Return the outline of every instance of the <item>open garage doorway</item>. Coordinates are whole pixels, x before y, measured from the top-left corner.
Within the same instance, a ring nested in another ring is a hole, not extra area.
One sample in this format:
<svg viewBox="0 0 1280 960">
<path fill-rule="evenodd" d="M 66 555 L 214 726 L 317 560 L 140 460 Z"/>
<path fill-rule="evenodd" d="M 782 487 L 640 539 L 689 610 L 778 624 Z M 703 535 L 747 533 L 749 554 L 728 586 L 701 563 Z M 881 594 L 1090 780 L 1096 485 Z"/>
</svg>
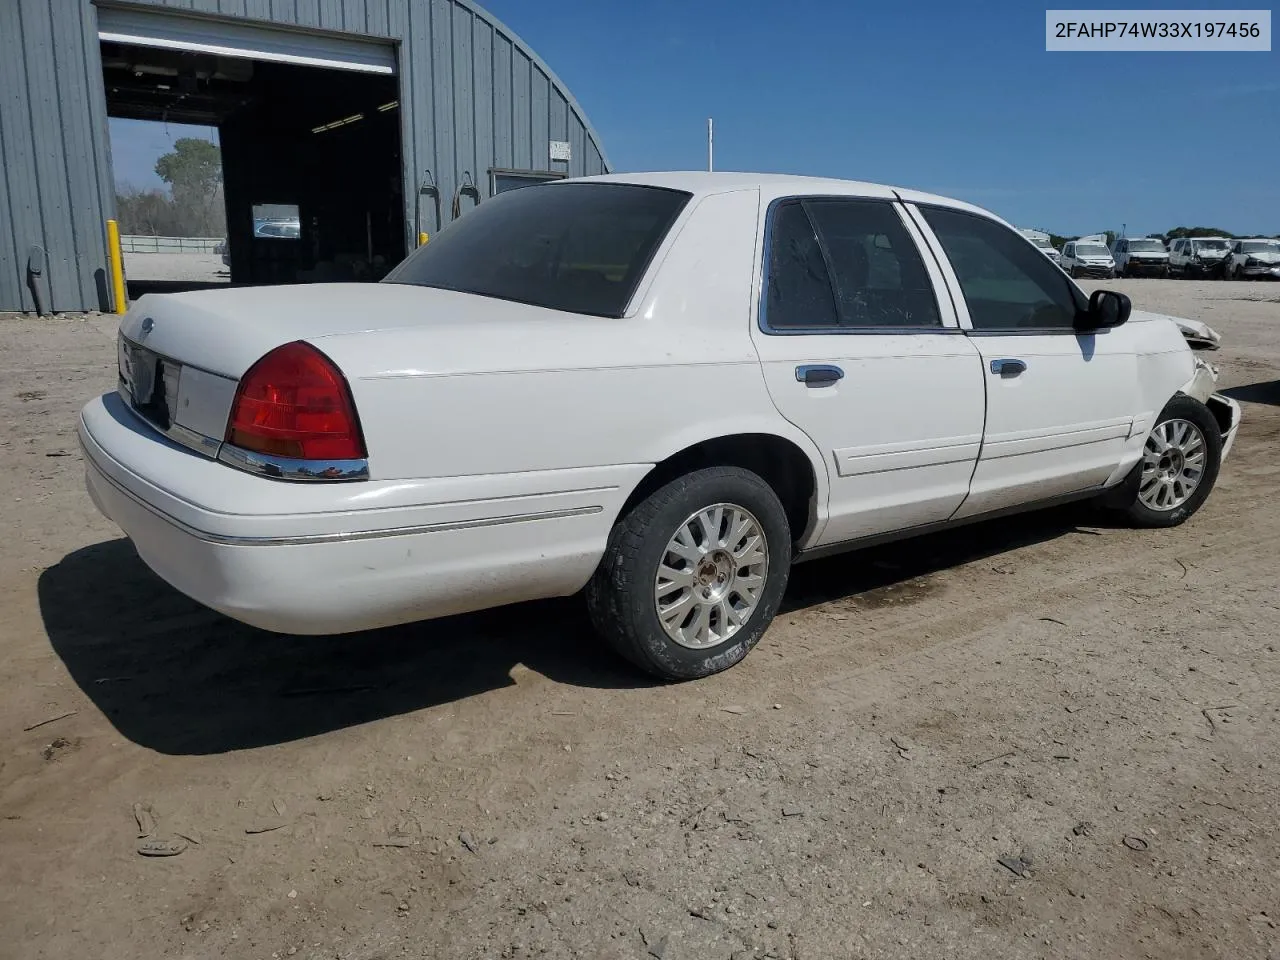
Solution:
<svg viewBox="0 0 1280 960">
<path fill-rule="evenodd" d="M 303 34 L 170 15 L 108 9 L 100 10 L 100 39 L 108 117 L 214 127 L 221 150 L 222 199 L 225 209 L 225 237 L 216 252 L 234 285 L 380 280 L 406 254 L 399 102 L 392 47 L 361 40 Z M 131 297 L 153 289 L 183 289 L 182 283 L 129 279 Z"/>
</svg>

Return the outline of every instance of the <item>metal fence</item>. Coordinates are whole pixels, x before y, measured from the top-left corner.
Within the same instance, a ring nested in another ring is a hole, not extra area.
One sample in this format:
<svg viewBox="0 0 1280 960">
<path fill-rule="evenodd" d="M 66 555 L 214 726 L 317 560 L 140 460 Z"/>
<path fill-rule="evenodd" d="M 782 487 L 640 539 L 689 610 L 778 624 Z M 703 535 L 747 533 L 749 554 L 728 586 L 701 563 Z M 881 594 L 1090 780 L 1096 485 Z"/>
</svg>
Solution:
<svg viewBox="0 0 1280 960">
<path fill-rule="evenodd" d="M 215 248 L 223 242 L 223 238 L 170 237 L 135 235 L 121 235 L 122 253 L 200 253 L 209 254 L 217 252 Z"/>
</svg>

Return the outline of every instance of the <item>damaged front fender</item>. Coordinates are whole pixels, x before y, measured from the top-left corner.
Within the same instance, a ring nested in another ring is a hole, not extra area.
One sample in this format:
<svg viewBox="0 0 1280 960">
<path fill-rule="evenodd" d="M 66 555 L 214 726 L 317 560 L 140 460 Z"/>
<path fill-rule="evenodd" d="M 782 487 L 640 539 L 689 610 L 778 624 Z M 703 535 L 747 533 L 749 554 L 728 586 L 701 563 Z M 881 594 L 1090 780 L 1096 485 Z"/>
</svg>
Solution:
<svg viewBox="0 0 1280 960">
<path fill-rule="evenodd" d="M 1207 404 L 1210 397 L 1214 395 L 1219 374 L 1217 368 L 1197 356 L 1195 362 L 1195 370 L 1192 377 L 1180 388 L 1180 392 L 1201 402 Z"/>
<path fill-rule="evenodd" d="M 1241 418 L 1241 409 L 1237 401 L 1215 391 L 1219 374 L 1216 367 L 1197 357 L 1195 361 L 1195 372 L 1189 381 L 1181 388 L 1180 392 L 1201 402 L 1210 410 L 1219 426 L 1223 442 L 1222 447 L 1222 459 L 1225 460 L 1233 445 Z"/>
</svg>

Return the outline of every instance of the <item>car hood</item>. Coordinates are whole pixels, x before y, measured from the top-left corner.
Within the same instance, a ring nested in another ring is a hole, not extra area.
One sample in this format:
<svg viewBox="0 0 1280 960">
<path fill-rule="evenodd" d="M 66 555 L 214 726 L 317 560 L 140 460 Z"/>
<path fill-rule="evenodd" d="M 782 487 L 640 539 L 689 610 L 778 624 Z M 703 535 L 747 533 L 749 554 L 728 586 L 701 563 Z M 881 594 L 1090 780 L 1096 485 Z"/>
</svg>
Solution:
<svg viewBox="0 0 1280 960">
<path fill-rule="evenodd" d="M 1246 256 L 1263 263 L 1274 264 L 1280 263 L 1280 251 L 1273 251 L 1269 252 L 1255 253 L 1246 254 Z"/>
</svg>

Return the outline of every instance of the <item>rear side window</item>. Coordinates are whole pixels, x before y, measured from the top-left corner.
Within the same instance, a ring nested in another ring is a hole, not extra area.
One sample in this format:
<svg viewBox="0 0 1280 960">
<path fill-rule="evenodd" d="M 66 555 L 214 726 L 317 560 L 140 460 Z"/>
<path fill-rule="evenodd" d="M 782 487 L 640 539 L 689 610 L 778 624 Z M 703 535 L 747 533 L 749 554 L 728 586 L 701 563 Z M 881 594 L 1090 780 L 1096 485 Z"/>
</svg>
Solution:
<svg viewBox="0 0 1280 960">
<path fill-rule="evenodd" d="M 783 202 L 773 211 L 765 321 L 772 329 L 941 327 L 941 320 L 933 288 L 915 244 L 892 206 L 885 201 L 833 198 L 818 198 Z"/>
<path fill-rule="evenodd" d="M 767 285 L 766 321 L 771 328 L 812 328 L 835 327 L 838 322 L 834 294 L 826 262 L 814 227 L 802 205 L 797 202 L 780 205 L 773 214 Z"/>
<path fill-rule="evenodd" d="M 388 274 L 384 281 L 454 290 L 575 313 L 607 317 L 621 317 L 660 244 L 692 195 L 686 192 L 630 184 L 570 183 L 532 186 L 502 193 L 484 202 L 447 227 Z"/>
</svg>

